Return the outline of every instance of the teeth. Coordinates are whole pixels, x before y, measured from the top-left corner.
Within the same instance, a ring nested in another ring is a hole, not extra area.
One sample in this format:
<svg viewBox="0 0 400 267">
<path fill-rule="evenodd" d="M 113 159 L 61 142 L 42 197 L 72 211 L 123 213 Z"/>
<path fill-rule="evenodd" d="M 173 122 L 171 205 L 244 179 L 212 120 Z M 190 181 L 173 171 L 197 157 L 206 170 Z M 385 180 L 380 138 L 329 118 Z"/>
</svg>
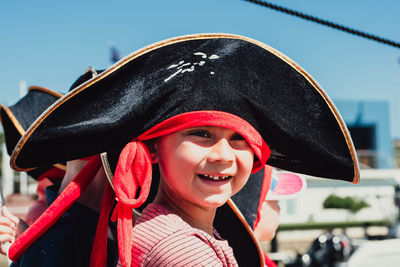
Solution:
<svg viewBox="0 0 400 267">
<path fill-rule="evenodd" d="M 204 177 L 215 180 L 223 180 L 228 178 L 231 176 L 219 176 L 207 175 L 203 175 Z"/>
</svg>

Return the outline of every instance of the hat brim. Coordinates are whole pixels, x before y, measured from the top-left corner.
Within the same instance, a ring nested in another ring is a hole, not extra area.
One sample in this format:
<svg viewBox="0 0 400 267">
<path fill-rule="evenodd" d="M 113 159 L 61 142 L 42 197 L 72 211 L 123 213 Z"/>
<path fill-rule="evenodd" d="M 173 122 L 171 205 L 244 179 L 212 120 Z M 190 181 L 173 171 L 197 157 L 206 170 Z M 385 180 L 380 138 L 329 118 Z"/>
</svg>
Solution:
<svg viewBox="0 0 400 267">
<path fill-rule="evenodd" d="M 40 114 L 55 102 L 62 97 L 62 94 L 40 86 L 29 86 L 27 95 L 22 98 L 15 104 L 9 107 L 0 104 L 0 120 L 2 124 L 5 138 L 5 142 L 8 154 L 11 155 L 13 150 L 22 136 L 23 136 L 29 127 L 40 115 Z M 43 166 L 34 169 L 28 172 L 30 176 L 36 179 L 42 174 L 54 167 L 66 171 L 66 166 L 62 163 L 56 163 L 52 165 Z"/>
<path fill-rule="evenodd" d="M 321 177 L 344 180 L 357 183 L 359 179 L 359 167 L 353 143 L 343 120 L 331 100 L 314 79 L 303 69 L 281 53 L 264 44 L 246 37 L 226 34 L 194 34 L 175 38 L 156 43 L 135 52 L 121 60 L 99 75 L 84 83 L 63 97 L 47 110 L 30 128 L 17 145 L 11 158 L 11 166 L 17 170 L 24 170 L 45 164 L 74 159 L 110 151 L 121 150 L 126 143 L 166 118 L 191 107 L 189 102 L 187 107 L 179 103 L 165 103 L 162 97 L 157 103 L 152 102 L 150 94 L 172 94 L 168 91 L 157 91 L 157 85 L 150 90 L 149 85 L 155 83 L 155 74 L 146 68 L 155 68 L 153 60 L 158 57 L 175 62 L 178 58 L 160 57 L 166 53 L 170 55 L 173 51 L 182 52 L 187 45 L 193 50 L 196 45 L 212 41 L 217 46 L 226 42 L 240 43 L 244 44 L 242 61 L 249 65 L 250 82 L 259 82 L 263 84 L 262 88 L 255 86 L 249 94 L 255 94 L 251 100 L 256 102 L 245 104 L 263 110 L 262 114 L 250 114 L 250 120 L 240 109 L 240 105 L 232 105 L 229 98 L 218 98 L 218 92 L 211 90 L 217 100 L 212 106 L 204 108 L 218 110 L 219 105 L 224 105 L 236 115 L 245 117 L 260 133 L 271 149 L 271 155 L 267 162 L 268 165 L 295 172 Z M 236 72 L 212 76 L 222 85 L 230 78 L 237 85 L 242 77 L 233 78 Z M 257 77 L 263 81 L 252 80 L 251 68 L 256 67 L 248 60 L 255 60 L 262 71 Z M 204 79 L 194 81 L 201 86 L 220 86 Z M 245 56 L 249 46 L 257 55 L 250 57 Z M 35 152 L 39 147 L 43 152 L 43 157 L 35 158 Z M 177 82 L 187 82 L 183 78 Z M 142 99 L 143 94 L 150 99 Z M 173 97 L 168 99 L 177 100 Z"/>
</svg>

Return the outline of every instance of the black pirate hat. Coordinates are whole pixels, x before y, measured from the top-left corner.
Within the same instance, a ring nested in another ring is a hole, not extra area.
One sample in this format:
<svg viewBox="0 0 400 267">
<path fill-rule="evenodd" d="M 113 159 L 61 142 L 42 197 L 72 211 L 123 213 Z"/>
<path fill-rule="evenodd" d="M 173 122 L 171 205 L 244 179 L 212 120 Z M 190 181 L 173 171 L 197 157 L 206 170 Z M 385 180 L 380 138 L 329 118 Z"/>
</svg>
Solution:
<svg viewBox="0 0 400 267">
<path fill-rule="evenodd" d="M 5 138 L 5 142 L 8 154 L 10 155 L 21 137 L 25 134 L 25 132 L 29 127 L 39 116 L 46 109 L 57 100 L 62 97 L 62 94 L 43 87 L 35 86 L 28 87 L 28 93 L 16 103 L 10 106 L 0 105 L 0 118 L 3 128 Z M 54 167 L 61 170 L 65 171 L 66 167 L 65 164 L 59 163 L 52 165 L 42 166 L 28 171 L 28 174 L 35 179 L 38 179 L 41 175 Z"/>
<path fill-rule="evenodd" d="M 272 151 L 267 163 L 272 166 L 317 176 L 357 182 L 359 174 L 355 151 L 346 127 L 337 110 L 326 94 L 307 72 L 287 57 L 262 43 L 239 36 L 216 34 L 186 36 L 157 43 L 133 53 L 90 81 L 78 87 L 55 104 L 31 127 L 14 152 L 12 166 L 16 169 L 26 169 L 49 163 L 53 163 L 114 150 L 119 150 L 127 143 L 161 121 L 179 114 L 196 110 L 210 110 L 225 111 L 239 116 L 249 122 L 263 137 Z M 35 157 L 38 146 L 43 151 L 44 157 Z"/>
<path fill-rule="evenodd" d="M 2 124 L 5 137 L 5 142 L 8 154 L 11 155 L 15 147 L 19 140 L 25 133 L 29 127 L 40 115 L 43 112 L 55 102 L 63 96 L 63 94 L 44 87 L 36 86 L 30 86 L 28 89 L 28 93 L 16 103 L 11 106 L 0 105 L 0 119 Z M 53 165 L 42 166 L 28 171 L 28 174 L 32 177 L 36 179 L 54 167 L 61 170 L 65 171 L 66 167 L 65 163 L 53 163 Z M 93 67 L 89 67 L 70 87 L 69 91 L 93 77 L 103 70 L 94 70 Z M 36 153 L 41 150 L 39 149 Z"/>
<path fill-rule="evenodd" d="M 145 147 L 142 142 L 186 127 L 202 125 L 213 125 L 229 128 L 241 134 L 247 141 L 255 153 L 257 160 L 254 165 L 253 172 L 260 170 L 266 163 L 287 170 L 323 177 L 358 182 L 359 170 L 354 147 L 346 127 L 338 112 L 326 94 L 310 75 L 290 59 L 265 44 L 245 37 L 225 34 L 197 34 L 166 40 L 139 50 L 118 62 L 101 74 L 79 86 L 51 106 L 30 128 L 18 144 L 12 155 L 12 166 L 17 170 L 33 168 L 45 164 L 97 154 L 104 152 L 122 151 L 118 164 L 149 169 Z M 145 200 L 150 189 L 149 172 L 141 172 L 134 182 L 125 178 L 125 169 L 117 167 L 113 182 L 118 199 L 118 214 L 128 218 L 131 214 L 131 208 L 140 206 Z M 45 157 L 36 158 L 33 153 L 39 146 Z M 136 190 L 141 187 L 140 197 L 136 200 Z M 137 158 L 131 161 L 133 151 Z M 117 229 L 125 229 L 126 225 Z"/>
</svg>

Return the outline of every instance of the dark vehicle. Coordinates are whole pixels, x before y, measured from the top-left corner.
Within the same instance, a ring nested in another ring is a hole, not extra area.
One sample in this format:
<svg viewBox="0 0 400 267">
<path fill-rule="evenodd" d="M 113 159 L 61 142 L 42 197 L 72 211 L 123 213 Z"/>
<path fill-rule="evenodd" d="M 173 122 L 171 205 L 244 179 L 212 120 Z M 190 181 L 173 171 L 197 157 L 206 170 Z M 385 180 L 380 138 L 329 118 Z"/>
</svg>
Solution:
<svg viewBox="0 0 400 267">
<path fill-rule="evenodd" d="M 306 253 L 302 255 L 298 254 L 296 258 L 293 262 L 287 263 L 284 265 L 287 267 L 336 267 L 343 265 L 349 258 L 353 250 L 351 244 L 349 237 L 345 234 L 335 235 L 328 231 L 320 236 L 314 241 L 309 249 Z"/>
</svg>

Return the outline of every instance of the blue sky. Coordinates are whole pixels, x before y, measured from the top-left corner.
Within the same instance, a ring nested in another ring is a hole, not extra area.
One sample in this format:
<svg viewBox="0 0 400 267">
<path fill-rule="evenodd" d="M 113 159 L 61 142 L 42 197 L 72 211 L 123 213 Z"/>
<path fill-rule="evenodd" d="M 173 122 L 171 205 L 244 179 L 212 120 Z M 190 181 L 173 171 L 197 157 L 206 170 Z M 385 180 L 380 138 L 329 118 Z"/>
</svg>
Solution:
<svg viewBox="0 0 400 267">
<path fill-rule="evenodd" d="M 47 0 L 21 1 L 0 1 L 0 103 L 11 105 L 19 99 L 19 82 L 24 79 L 28 85 L 38 85 L 62 92 L 66 92 L 73 81 L 89 66 L 104 68 L 111 66 L 109 44 L 113 42 L 123 56 L 150 43 L 178 35 L 203 32 L 224 32 L 245 35 L 266 43 L 290 57 L 308 71 L 320 84 L 333 100 L 371 100 L 388 101 L 391 106 L 391 137 L 400 137 L 400 72 L 399 49 L 368 40 L 272 10 L 241 0 L 149 0 L 143 1 L 125 0 L 121 1 L 85 0 L 53 1 Z M 400 29 L 399 25 L 400 1 L 352 0 L 321 1 L 315 0 L 270 0 L 274 3 L 309 14 L 400 42 Z"/>
</svg>

